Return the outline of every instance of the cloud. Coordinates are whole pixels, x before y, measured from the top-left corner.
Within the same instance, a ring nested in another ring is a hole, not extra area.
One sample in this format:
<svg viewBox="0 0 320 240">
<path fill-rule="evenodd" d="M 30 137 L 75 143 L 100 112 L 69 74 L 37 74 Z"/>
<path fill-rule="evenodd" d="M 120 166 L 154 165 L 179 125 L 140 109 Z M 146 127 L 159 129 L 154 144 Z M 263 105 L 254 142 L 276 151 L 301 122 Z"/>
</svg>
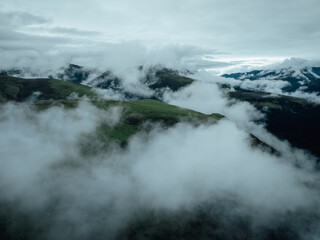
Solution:
<svg viewBox="0 0 320 240">
<path fill-rule="evenodd" d="M 0 11 L 0 17 L 1 21 L 0 26 L 3 27 L 7 28 L 14 27 L 23 27 L 31 25 L 37 25 L 42 24 L 49 23 L 48 19 L 44 17 L 34 15 L 30 13 L 23 11 L 14 11 L 6 12 Z"/>
<path fill-rule="evenodd" d="M 319 16 L 316 10 L 319 3 L 315 0 L 304 1 L 300 0 L 276 2 L 270 3 L 270 1 L 249 2 L 230 0 L 224 2 L 203 0 L 196 2 L 192 0 L 184 1 L 164 1 L 160 3 L 153 1 L 140 0 L 134 1 L 106 1 L 96 0 L 89 3 L 82 1 L 76 3 L 61 1 L 50 1 L 45 4 L 40 1 L 36 1 L 32 4 L 18 0 L 2 2 L 4 12 L 2 17 L 6 22 L 5 17 L 9 11 L 16 13 L 23 12 L 30 15 L 17 19 L 26 19 L 26 25 L 22 25 L 23 20 L 18 20 L 22 32 L 30 34 L 48 34 L 48 29 L 52 29 L 50 34 L 58 34 L 71 37 L 73 41 L 72 45 L 78 45 L 78 41 L 86 38 L 87 42 L 82 42 L 82 47 L 94 51 L 100 48 L 91 44 L 98 41 L 107 43 L 138 42 L 145 46 L 155 48 L 180 44 L 199 47 L 210 51 L 215 48 L 224 53 L 224 57 L 232 56 L 237 57 L 283 57 L 293 56 L 309 58 L 318 58 L 315 50 L 319 48 L 319 44 L 316 40 L 320 33 L 319 26 L 315 23 L 319 21 Z M 31 28 L 28 24 L 44 24 L 43 30 Z M 57 50 L 62 53 L 64 49 Z M 52 22 L 46 22 L 48 18 Z"/>
<path fill-rule="evenodd" d="M 254 206 L 267 211 L 286 211 L 277 207 L 283 203 L 287 202 L 290 209 L 290 202 L 281 198 L 290 198 L 293 208 L 297 207 L 295 201 L 301 203 L 301 199 L 295 190 L 284 193 L 286 186 L 281 191 L 272 193 L 277 182 L 281 182 L 285 185 L 290 184 L 288 178 L 299 179 L 298 175 L 289 177 L 288 166 L 279 164 L 272 157 L 250 148 L 248 142 L 246 134 L 229 121 L 223 121 L 214 126 L 205 126 L 194 129 L 189 126 L 181 125 L 173 129 L 155 136 L 147 148 L 143 147 L 138 151 L 137 164 L 134 168 L 138 178 L 142 179 L 142 188 L 150 201 L 159 206 L 174 209 L 183 204 L 191 205 L 195 202 L 205 200 L 212 194 L 214 195 L 220 192 L 232 192 L 249 202 Z M 269 193 L 272 198 L 265 201 Z M 179 142 L 180 147 L 172 142 Z M 268 169 L 262 173 L 260 169 Z M 160 151 L 164 154 L 154 154 Z M 292 193 L 298 195 L 289 197 Z M 287 180 L 279 180 L 283 177 Z M 249 179 L 255 179 L 252 183 Z M 287 173 L 283 175 L 282 171 Z"/>
<path fill-rule="evenodd" d="M 315 158 L 302 150 L 294 149 L 287 141 L 281 141 L 268 132 L 263 124 L 258 124 L 255 122 L 261 122 L 265 116 L 252 105 L 247 102 L 240 102 L 228 99 L 226 93 L 220 90 L 216 82 L 221 83 L 225 83 L 226 79 L 208 74 L 205 72 L 200 72 L 194 75 L 198 81 L 184 88 L 177 92 L 166 92 L 164 95 L 163 100 L 167 103 L 201 112 L 206 114 L 219 113 L 225 116 L 239 127 L 247 132 L 252 134 L 258 138 L 283 154 L 283 158 L 298 165 L 302 165 L 306 168 L 310 169 L 314 168 Z M 316 97 L 311 94 L 299 95 L 301 96 L 310 98 L 313 96 L 313 101 L 316 101 Z M 271 89 L 272 82 L 267 85 L 269 90 L 273 90 L 277 93 L 277 88 Z M 239 84 L 240 81 L 236 80 L 232 81 L 227 79 L 232 84 Z"/>
<path fill-rule="evenodd" d="M 230 103 L 224 95 L 224 94 L 214 82 L 204 82 L 203 79 L 196 82 L 189 86 L 184 88 L 178 92 L 172 93 L 169 92 L 164 95 L 164 101 L 168 103 L 186 108 L 192 109 L 206 114 L 219 113 L 223 115 L 237 123 L 237 124 L 246 125 L 253 121 L 263 117 L 263 115 L 256 110 L 253 106 L 246 102 L 236 104 L 232 105 Z M 215 77 L 211 76 L 213 81 Z M 201 79 L 198 75 L 197 79 Z"/>
<path fill-rule="evenodd" d="M 240 85 L 239 85 L 241 88 L 256 91 L 261 91 L 278 94 L 282 94 L 283 93 L 282 88 L 292 85 L 287 81 L 277 80 L 261 79 L 252 81 L 252 80 L 247 79 L 243 81 L 242 81 Z"/>
<path fill-rule="evenodd" d="M 197 61 L 193 60 L 198 58 L 208 50 L 194 46 L 182 45 L 172 45 L 155 48 L 149 48 L 137 41 L 126 41 L 119 43 L 108 43 L 89 41 L 85 39 L 75 41 L 67 36 L 46 36 L 30 35 L 23 33 L 9 32 L 5 31 L 0 40 L 0 51 L 3 57 L 0 60 L 1 69 L 12 68 L 29 68 L 30 72 L 37 73 L 42 76 L 49 71 L 54 72 L 70 63 L 76 64 L 101 71 L 112 70 L 117 76 L 131 76 L 126 73 L 132 71 L 134 67 L 143 66 L 161 65 L 172 68 L 183 69 L 187 68 L 194 69 Z"/>
<path fill-rule="evenodd" d="M 42 231 L 27 228 L 30 236 L 53 239 L 70 238 L 90 239 L 94 233 L 109 238 L 115 237 L 119 230 L 127 227 L 127 223 L 149 211 L 168 211 L 173 214 L 186 207 L 190 213 L 196 213 L 198 206 L 208 203 L 218 206 L 217 201 L 227 202 L 230 198 L 237 203 L 235 208 L 219 209 L 224 213 L 237 214 L 254 220 L 257 228 L 276 228 L 282 224 L 301 235 L 308 226 L 302 225 L 297 229 L 287 220 L 284 224 L 280 221 L 289 211 L 295 217 L 305 219 L 313 217 L 318 218 L 320 214 L 317 210 L 319 196 L 317 176 L 305 168 L 297 169 L 289 159 L 274 156 L 251 146 L 248 134 L 228 120 L 223 120 L 214 125 L 202 125 L 197 127 L 182 123 L 170 129 L 165 129 L 155 126 L 151 133 L 133 136 L 126 150 L 111 146 L 103 151 L 92 155 L 84 155 L 81 149 L 87 147 L 86 138 L 95 132 L 96 127 L 104 122 L 113 124 L 119 120 L 119 110 L 105 112 L 85 103 L 73 110 L 65 110 L 59 107 L 54 107 L 42 112 L 36 112 L 26 104 L 11 104 L 1 105 L 0 129 L 2 133 L 0 139 L 1 147 L 0 192 L 2 206 L 13 210 L 6 213 L 5 217 L 16 216 L 16 231 L 25 224 L 18 212 L 23 212 L 32 225 L 34 217 L 47 216 L 39 223 Z M 99 145 L 99 141 L 91 139 L 89 145 Z M 317 229 L 312 225 L 311 233 Z"/>
<path fill-rule="evenodd" d="M 59 27 L 55 27 L 48 30 L 53 33 L 63 34 L 72 35 L 77 35 L 81 36 L 84 35 L 88 35 L 92 37 L 92 36 L 99 35 L 100 33 L 96 31 L 81 30 L 76 28 L 67 28 Z"/>
</svg>

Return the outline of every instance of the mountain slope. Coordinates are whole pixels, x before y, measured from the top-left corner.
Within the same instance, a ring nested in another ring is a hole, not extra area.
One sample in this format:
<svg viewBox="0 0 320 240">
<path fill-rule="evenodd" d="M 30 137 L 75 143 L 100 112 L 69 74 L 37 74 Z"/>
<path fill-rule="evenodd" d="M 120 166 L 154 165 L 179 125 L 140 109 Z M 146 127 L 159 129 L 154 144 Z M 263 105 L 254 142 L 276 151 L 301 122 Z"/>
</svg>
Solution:
<svg viewBox="0 0 320 240">
<path fill-rule="evenodd" d="M 146 67 L 141 66 L 134 69 L 135 73 L 142 76 L 138 76 L 134 83 L 126 83 L 127 80 L 114 74 L 111 70 L 102 71 L 73 64 L 67 66 L 59 69 L 53 73 L 48 74 L 44 73 L 39 75 L 54 79 L 59 79 L 64 81 L 71 82 L 101 89 L 106 89 L 111 91 L 115 94 L 121 95 L 127 100 L 134 100 L 147 98 L 151 98 L 160 100 L 164 91 L 168 89 L 172 91 L 177 91 L 191 84 L 194 80 L 190 78 L 182 76 L 177 71 L 160 66 Z M 20 77 L 22 78 L 26 76 L 37 76 L 39 73 L 34 72 L 29 69 L 9 69 L 0 71 L 0 74 L 10 76 Z M 148 94 L 141 94 L 140 88 L 148 89 Z"/>
<path fill-rule="evenodd" d="M 236 90 L 229 93 L 230 98 L 236 99 L 242 101 L 246 101 L 252 104 L 266 115 L 265 122 L 267 130 L 280 139 L 287 140 L 295 147 L 309 150 L 313 154 L 320 158 L 320 112 L 320 104 L 311 103 L 303 99 L 280 95 L 273 95 L 268 93 L 243 90 Z"/>
<path fill-rule="evenodd" d="M 111 107 L 116 107 L 121 108 L 122 119 L 114 128 L 102 123 L 97 132 L 101 140 L 105 142 L 109 142 L 109 140 L 113 140 L 124 146 L 130 137 L 140 131 L 145 123 L 155 123 L 160 124 L 164 127 L 170 127 L 182 121 L 191 123 L 206 122 L 215 122 L 224 117 L 219 114 L 206 115 L 192 110 L 182 108 L 151 99 L 147 99 L 135 101 L 114 101 L 99 99 L 97 94 L 89 87 L 71 82 L 52 79 L 26 79 L 0 75 L 0 102 L 4 103 L 8 101 L 15 101 L 20 102 L 32 100 L 33 104 L 37 109 L 42 110 L 55 106 L 63 106 L 66 108 L 73 108 L 77 106 L 80 101 L 69 99 L 70 95 L 76 93 L 79 97 L 86 96 L 91 98 L 90 102 L 99 108 L 107 110 Z"/>
<path fill-rule="evenodd" d="M 81 97 L 83 96 L 94 97 L 98 96 L 88 87 L 83 85 L 52 79 L 27 79 L 12 77 L 4 75 L 0 75 L 0 102 L 10 101 L 23 101 L 35 97 L 40 100 L 49 99 L 66 99 L 70 94 L 75 93 Z"/>
</svg>

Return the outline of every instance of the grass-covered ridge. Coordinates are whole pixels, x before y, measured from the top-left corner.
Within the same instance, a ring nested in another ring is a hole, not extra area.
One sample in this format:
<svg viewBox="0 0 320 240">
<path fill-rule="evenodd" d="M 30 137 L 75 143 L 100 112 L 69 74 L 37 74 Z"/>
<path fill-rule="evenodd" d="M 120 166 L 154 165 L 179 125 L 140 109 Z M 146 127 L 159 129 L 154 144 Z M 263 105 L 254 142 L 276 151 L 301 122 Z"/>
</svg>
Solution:
<svg viewBox="0 0 320 240">
<path fill-rule="evenodd" d="M 90 103 L 101 109 L 107 110 L 111 107 L 119 107 L 121 110 L 121 119 L 119 123 L 111 127 L 107 124 L 102 124 L 97 131 L 98 137 L 105 142 L 112 140 L 118 142 L 122 145 L 125 145 L 130 137 L 142 130 L 142 126 L 148 123 L 155 123 L 165 127 L 169 127 L 174 125 L 179 122 L 184 121 L 191 123 L 206 122 L 210 121 L 215 122 L 224 117 L 218 114 L 207 115 L 194 111 L 167 104 L 159 101 L 148 99 L 133 101 L 116 101 L 99 99 L 96 93 L 89 87 L 72 82 L 53 79 L 27 79 L 12 77 L 4 75 L 0 75 L 0 102 L 14 101 L 21 102 L 28 100 L 37 92 L 37 96 L 33 100 L 33 104 L 38 111 L 44 110 L 54 106 L 60 106 L 69 109 L 76 108 L 81 100 L 73 99 L 69 99 L 70 95 L 75 93 L 80 97 L 87 96 Z M 172 74 L 174 73 L 166 72 L 162 74 Z"/>
<path fill-rule="evenodd" d="M 51 99 L 56 100 L 68 99 L 67 98 L 70 94 L 75 93 L 81 97 L 83 96 L 94 97 L 98 96 L 88 87 L 83 85 L 77 84 L 70 82 L 53 79 L 27 79 L 12 77 L 4 75 L 0 75 L 0 102 L 13 101 L 24 101 L 31 97 L 35 92 L 39 92 L 38 100 L 47 100 Z"/>
<path fill-rule="evenodd" d="M 153 99 L 143 99 L 145 100 L 127 101 L 101 100 L 94 100 L 90 102 L 97 107 L 104 110 L 108 110 L 112 107 L 119 107 L 121 112 L 121 119 L 119 123 L 112 127 L 107 124 L 103 124 L 98 128 L 97 132 L 99 139 L 108 142 L 109 140 L 113 140 L 123 145 L 127 143 L 130 137 L 142 130 L 146 123 L 158 124 L 164 127 L 170 127 L 180 122 L 187 122 L 192 124 L 205 123 L 203 122 L 214 123 L 220 120 L 223 116 L 219 114 L 213 114 L 207 115 L 188 109 L 181 108 L 176 106 L 167 104 Z M 78 100 L 41 100 L 33 103 L 38 110 L 46 109 L 52 106 L 62 106 L 66 108 L 73 108 L 77 106 L 79 102 Z"/>
<path fill-rule="evenodd" d="M 158 79 L 158 81 L 148 87 L 152 89 L 164 88 L 168 88 L 173 91 L 178 91 L 178 90 L 191 84 L 195 81 L 194 80 L 190 78 L 182 76 L 181 77 L 177 71 L 176 71 L 164 68 L 165 69 L 158 70 L 155 75 Z"/>
<path fill-rule="evenodd" d="M 221 119 L 223 116 L 219 114 L 206 115 L 204 114 L 187 109 L 184 109 L 158 101 L 149 99 L 139 100 L 136 101 L 111 103 L 122 107 L 122 119 L 120 123 L 112 129 L 107 127 L 101 128 L 101 130 L 104 134 L 109 136 L 114 139 L 119 141 L 123 144 L 127 143 L 128 138 L 139 131 L 140 127 L 144 124 L 148 122 L 154 123 L 158 123 L 165 127 L 169 127 L 174 125 L 179 122 L 184 121 L 191 123 L 196 123 L 200 121 L 207 121 L 215 122 Z M 103 106 L 103 102 L 99 102 L 98 106 Z"/>
</svg>

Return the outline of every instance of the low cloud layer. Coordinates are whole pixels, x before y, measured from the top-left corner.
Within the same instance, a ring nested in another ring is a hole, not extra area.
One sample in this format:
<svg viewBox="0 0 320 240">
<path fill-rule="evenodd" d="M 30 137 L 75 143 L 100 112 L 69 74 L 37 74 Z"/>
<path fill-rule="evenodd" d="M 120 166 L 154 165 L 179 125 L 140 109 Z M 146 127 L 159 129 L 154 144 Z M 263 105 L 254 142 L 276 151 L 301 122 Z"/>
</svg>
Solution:
<svg viewBox="0 0 320 240">
<path fill-rule="evenodd" d="M 281 141 L 268 132 L 263 124 L 264 123 L 258 124 L 255 122 L 263 122 L 265 116 L 252 105 L 247 102 L 240 102 L 231 100 L 227 98 L 227 92 L 223 92 L 216 83 L 225 83 L 225 79 L 211 75 L 205 72 L 198 72 L 195 76 L 198 81 L 183 89 L 177 92 L 166 92 L 163 99 L 165 102 L 182 107 L 192 109 L 206 114 L 219 113 L 225 116 L 239 127 L 249 133 L 251 133 L 280 152 L 282 152 L 284 157 L 289 161 L 305 167 L 311 170 L 314 166 L 314 158 L 301 150 L 293 149 L 287 141 Z M 231 81 L 240 82 L 237 80 L 228 79 L 229 84 L 235 84 Z M 307 94 L 302 94 L 302 97 L 311 96 Z M 313 101 L 317 101 L 320 97 L 316 97 Z"/>
<path fill-rule="evenodd" d="M 126 151 L 112 146 L 108 151 L 86 156 L 82 154 L 83 140 L 103 122 L 113 124 L 119 119 L 119 111 L 103 112 L 88 104 L 81 104 L 76 110 L 64 110 L 57 107 L 38 113 L 25 104 L 8 104 L 1 107 L 1 117 L 0 121 L 1 137 L 1 198 L 2 206 L 11 210 L 2 217 L 17 216 L 23 221 L 19 213 L 23 212 L 32 225 L 35 218 L 42 218 L 40 225 L 42 232 L 32 228 L 28 230 L 33 239 L 41 238 L 54 239 L 69 238 L 90 239 L 94 233 L 112 239 L 134 219 L 149 211 L 165 211 L 174 214 L 182 209 L 188 209 L 189 213 L 195 214 L 197 207 L 205 203 L 214 205 L 231 199 L 236 202 L 236 208 L 227 209 L 221 208 L 222 212 L 248 217 L 256 223 L 254 228 L 260 229 L 277 226 L 282 218 L 290 211 L 298 219 L 319 218 L 318 206 L 319 202 L 318 176 L 306 169 L 295 168 L 292 162 L 287 159 L 274 156 L 251 146 L 248 134 L 228 120 L 223 120 L 216 124 L 196 127 L 181 123 L 174 127 L 166 130 L 156 127 L 146 135 L 138 135 L 132 138 Z M 307 226 L 302 224 L 298 229 L 291 229 L 300 234 L 306 233 Z M 310 224 L 308 234 L 315 234 L 319 226 Z M 15 229 L 20 232 L 24 223 L 16 222 Z M 289 223 L 285 223 L 289 229 L 295 228 Z M 312 216 L 309 210 L 313 209 Z"/>
</svg>

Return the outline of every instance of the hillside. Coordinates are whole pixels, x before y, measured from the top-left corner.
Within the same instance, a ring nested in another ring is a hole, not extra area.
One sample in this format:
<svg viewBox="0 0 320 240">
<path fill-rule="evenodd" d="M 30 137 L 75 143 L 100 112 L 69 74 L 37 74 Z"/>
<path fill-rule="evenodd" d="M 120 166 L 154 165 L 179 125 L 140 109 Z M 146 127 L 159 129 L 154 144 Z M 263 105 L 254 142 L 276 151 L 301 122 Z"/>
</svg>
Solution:
<svg viewBox="0 0 320 240">
<path fill-rule="evenodd" d="M 266 115 L 265 122 L 267 130 L 282 140 L 287 140 L 295 147 L 308 150 L 313 154 L 320 158 L 320 124 L 319 126 L 320 118 L 320 105 L 306 101 L 306 100 L 298 98 L 280 95 L 273 95 L 268 93 L 243 90 L 236 90 L 229 93 L 230 98 L 249 102 Z"/>
<path fill-rule="evenodd" d="M 34 98 L 38 100 L 47 100 L 51 99 L 55 100 L 62 99 L 66 99 L 70 94 L 75 93 L 80 97 L 84 96 L 93 97 L 97 96 L 89 87 L 82 85 L 58 80 L 54 79 L 26 79 L 13 77 L 5 75 L 0 75 L 0 102 L 13 101 L 23 101 Z"/>
<path fill-rule="evenodd" d="M 320 130 L 318 123 L 320 120 L 320 108 L 318 104 L 311 103 L 303 99 L 280 95 L 272 95 L 267 93 L 237 89 L 229 93 L 230 98 L 249 102 L 261 111 L 266 114 L 265 122 L 267 130 L 281 139 L 289 141 L 293 146 L 307 150 L 318 157 L 320 157 L 320 152 L 318 146 L 320 143 Z M 134 99 L 142 99 L 139 101 L 108 101 L 100 99 L 92 102 L 95 105 L 105 109 L 108 106 L 121 106 L 124 110 L 124 117 L 121 123 L 113 129 L 100 129 L 105 134 L 125 145 L 129 137 L 138 132 L 139 126 L 145 122 L 158 122 L 166 126 L 174 125 L 182 119 L 186 121 L 198 119 L 207 120 L 208 116 L 189 110 L 181 109 L 158 101 L 145 99 L 141 96 L 130 94 L 124 90 L 120 84 L 121 80 L 113 76 L 111 72 L 105 72 L 100 78 L 105 79 L 96 86 L 109 89 L 126 94 Z M 14 101 L 37 100 L 34 104 L 39 108 L 46 108 L 52 105 L 63 105 L 66 107 L 75 107 L 79 103 L 76 100 L 68 99 L 72 93 L 76 93 L 79 97 L 86 96 L 95 99 L 97 95 L 90 87 L 77 83 L 79 79 L 71 82 L 72 76 L 77 76 L 75 72 L 64 75 L 68 76 L 68 80 L 64 81 L 52 79 L 27 79 L 12 77 L 5 75 L 0 75 L 0 101 Z M 191 84 L 194 80 L 180 76 L 176 71 L 164 69 L 162 70 L 153 71 L 146 75 L 146 83 L 157 91 L 169 85 L 176 90 Z M 82 76 L 86 75 L 82 67 L 70 65 L 67 72 L 74 71 L 80 71 Z M 158 94 L 153 96 L 154 99 L 161 99 L 161 95 Z M 214 114 L 210 117 L 220 119 L 219 114 Z"/>
<path fill-rule="evenodd" d="M 161 100 L 164 91 L 166 90 L 177 91 L 191 84 L 195 80 L 180 75 L 178 71 L 159 66 L 146 67 L 140 66 L 135 69 L 136 73 L 141 75 L 134 84 L 136 89 L 129 89 L 125 87 L 125 81 L 122 77 L 118 76 L 111 70 L 102 71 L 73 64 L 70 64 L 65 67 L 59 69 L 55 72 L 51 74 L 44 74 L 46 78 L 63 80 L 64 81 L 84 85 L 95 88 L 111 90 L 114 94 L 118 94 L 122 96 L 127 100 L 133 100 L 149 98 Z M 9 69 L 0 71 L 0 75 L 7 76 L 11 76 L 23 78 L 26 76 L 37 76 L 37 73 L 29 69 Z M 147 96 L 140 93 L 139 89 L 143 87 L 150 90 Z"/>
<path fill-rule="evenodd" d="M 170 127 L 182 121 L 191 123 L 208 122 L 214 122 L 220 120 L 223 116 L 219 114 L 215 114 L 207 115 L 194 111 L 188 109 L 184 109 L 155 100 L 149 99 L 130 101 L 113 101 L 100 99 L 96 93 L 89 87 L 69 81 L 64 81 L 53 79 L 27 79 L 12 77 L 4 75 L 0 75 L 0 102 L 4 103 L 10 101 L 15 101 L 19 102 L 28 101 L 32 101 L 34 106 L 40 110 L 47 109 L 53 106 L 63 106 L 66 108 L 74 108 L 79 104 L 79 100 L 72 99 L 72 94 L 76 94 L 79 97 L 89 97 L 91 103 L 101 109 L 107 110 L 111 107 L 116 107 L 120 108 L 122 117 L 120 123 L 113 127 L 102 124 L 98 130 L 98 136 L 103 140 L 107 142 L 111 139 L 119 143 L 123 146 L 127 143 L 129 137 L 139 132 L 145 123 L 157 123 L 165 127 Z M 171 73 L 166 73 L 166 76 L 175 76 Z M 174 85 L 180 84 L 180 77 L 177 84 L 173 81 Z"/>
</svg>

